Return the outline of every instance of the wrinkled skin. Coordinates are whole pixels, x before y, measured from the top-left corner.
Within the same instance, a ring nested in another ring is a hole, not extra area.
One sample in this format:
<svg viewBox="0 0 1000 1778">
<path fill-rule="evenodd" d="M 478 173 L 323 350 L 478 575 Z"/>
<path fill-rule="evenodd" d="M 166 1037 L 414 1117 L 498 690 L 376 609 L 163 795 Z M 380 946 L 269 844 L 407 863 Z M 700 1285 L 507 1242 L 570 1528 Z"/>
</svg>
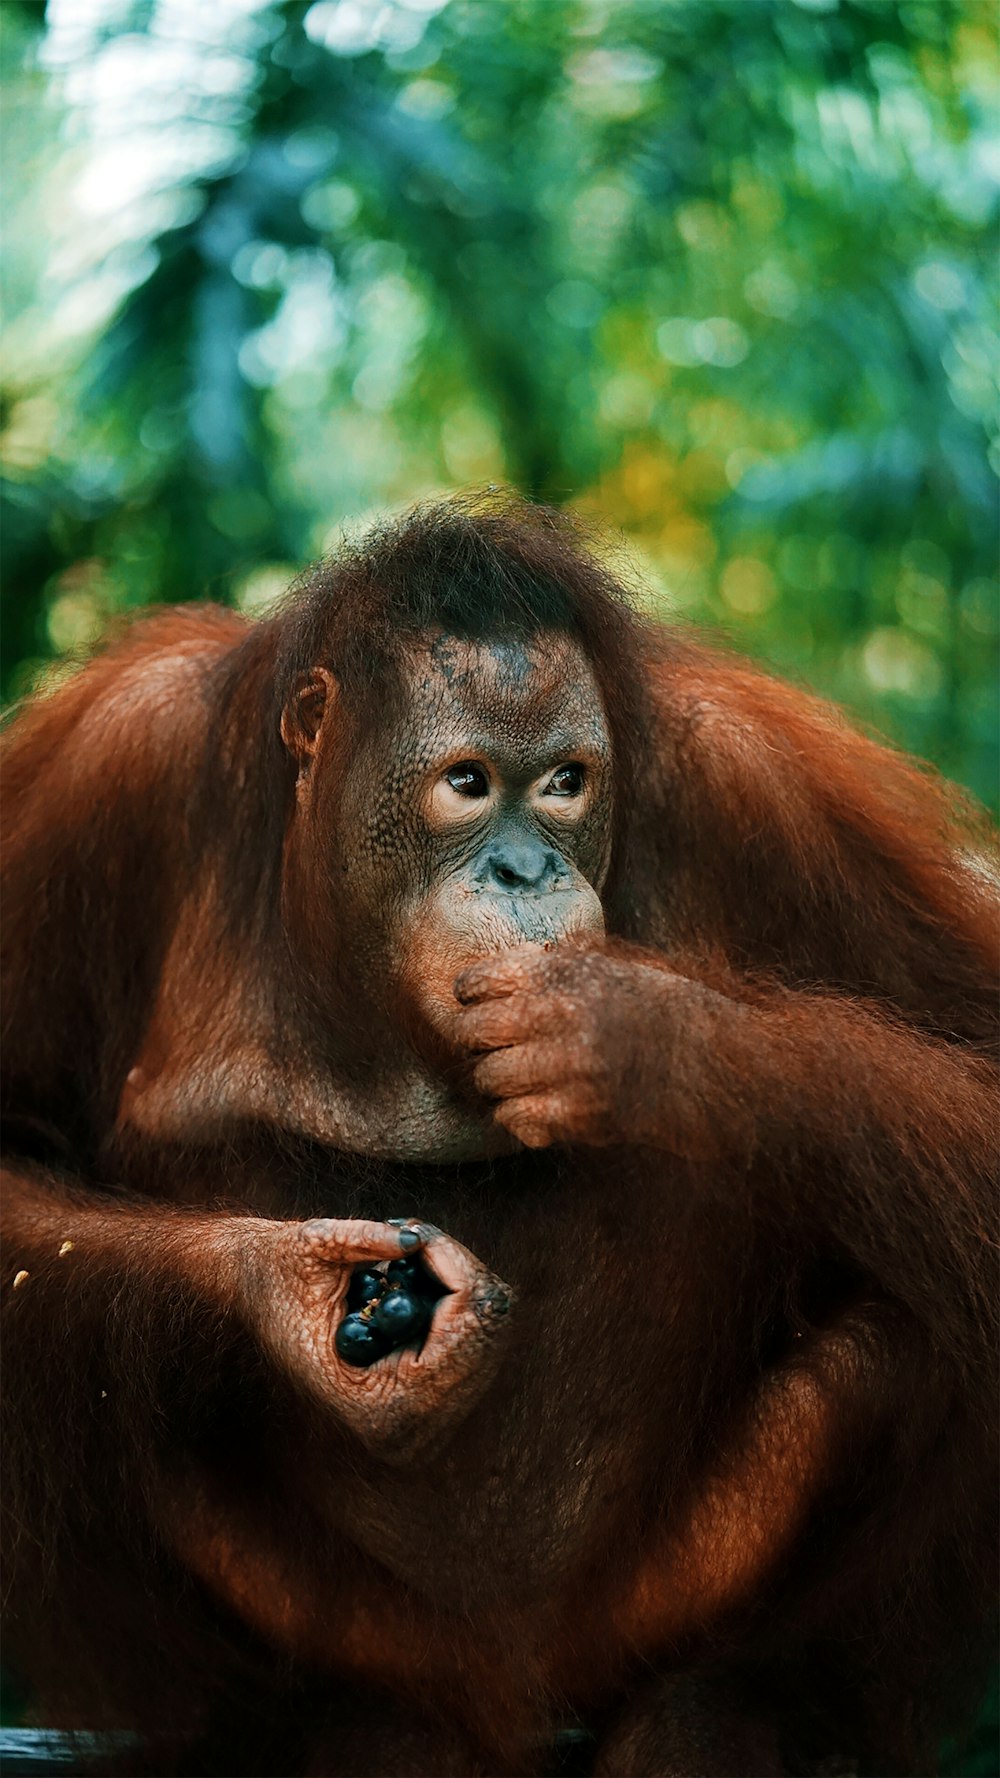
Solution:
<svg viewBox="0 0 1000 1778">
<path fill-rule="evenodd" d="M 504 1148 L 501 1120 L 488 1118 L 481 1094 L 469 1095 L 465 1073 L 452 1071 L 447 1092 L 441 1077 L 463 1041 L 455 1028 L 455 980 L 470 963 L 530 942 L 547 946 L 604 934 L 600 890 L 607 870 L 611 824 L 610 742 L 594 676 L 580 650 L 562 636 L 486 646 L 437 635 L 412 652 L 402 710 L 392 712 L 390 732 L 378 728 L 363 739 L 338 808 L 336 835 L 332 850 L 327 803 L 338 689 L 328 675 L 307 679 L 285 721 L 285 739 L 299 762 L 297 806 L 287 845 L 286 922 L 307 932 L 335 882 L 339 916 L 355 936 L 347 965 L 353 991 L 385 1010 L 389 1034 L 397 1029 L 401 998 L 414 1044 L 430 1066 L 387 1086 L 397 1125 L 377 1137 L 379 1150 L 410 1159 L 469 1158 Z M 464 765 L 483 775 L 472 796 L 452 787 L 448 776 Z M 360 1116 L 359 1091 L 353 1083 L 344 1093 Z M 379 1120 L 384 1122 L 387 1087 L 379 1080 Z M 561 767 L 575 774 L 559 781 Z"/>
<path fill-rule="evenodd" d="M 403 1128 L 428 1126 L 428 1159 L 449 1151 L 458 1129 L 463 1154 L 488 1154 L 539 1136 L 523 1135 L 506 1095 L 469 1071 L 465 1051 L 483 1046 L 471 1009 L 460 1017 L 455 978 L 465 983 L 470 963 L 488 956 L 531 961 L 540 946 L 599 941 L 604 929 L 599 891 L 607 871 L 611 823 L 611 747 L 594 677 L 581 651 L 562 636 L 485 647 L 435 635 L 413 653 L 406 679 L 406 702 L 388 734 L 378 729 L 363 741 L 340 805 L 338 830 L 351 834 L 350 858 L 316 860 L 316 850 L 329 844 L 330 823 L 324 802 L 327 737 L 338 717 L 336 686 L 328 674 L 309 677 L 284 721 L 283 734 L 299 766 L 296 806 L 286 851 L 288 920 L 300 918 L 295 885 L 314 886 L 324 867 L 337 883 L 342 918 L 359 935 L 351 959 L 359 993 L 378 1005 L 388 980 L 412 1007 L 411 1026 L 438 1076 L 443 1065 L 451 1090 L 424 1076 L 396 1086 L 397 1116 Z M 347 1419 L 369 1443 L 405 1418 L 408 1452 L 422 1424 L 424 1443 L 439 1443 L 455 1407 L 482 1392 L 496 1367 L 503 1342 L 486 1336 L 466 1302 L 490 1302 L 489 1329 L 509 1290 L 466 1255 L 457 1262 L 479 1280 L 438 1309 L 421 1355 L 398 1354 L 366 1373 L 335 1362 L 334 1386 L 348 1395 Z M 322 1315 L 335 1318 L 347 1287 L 345 1274 L 332 1297 L 324 1285 Z M 440 1238 L 430 1253 L 460 1256 L 462 1250 Z M 309 1225 L 304 1251 L 315 1251 L 320 1225 Z M 467 795 L 459 767 L 477 771 Z M 295 1369 L 301 1364 L 290 1341 L 283 1356 Z M 439 1275 L 453 1290 L 454 1259 Z M 544 1033 L 549 1015 L 543 1007 L 534 1035 Z M 262 1327 L 282 1324 L 266 1307 Z M 392 1406 L 382 1399 L 391 1374 Z M 552 1017 L 568 1004 L 551 1001 Z"/>
<path fill-rule="evenodd" d="M 511 1293 L 467 1251 L 429 1225 L 411 1224 L 402 1229 L 374 1222 L 315 1219 L 302 1224 L 265 1224 L 256 1240 L 243 1238 L 236 1251 L 246 1309 L 276 1360 L 322 1411 L 331 1412 L 365 1444 L 391 1463 L 407 1463 L 427 1445 L 440 1442 L 450 1424 L 465 1413 L 491 1381 L 503 1348 L 493 1337 L 510 1306 Z M 348 1288 L 354 1269 L 417 1253 L 447 1293 L 435 1307 L 432 1335 L 419 1347 L 392 1351 L 374 1367 L 359 1370 L 341 1361 L 332 1337 L 345 1312 Z"/>
<path fill-rule="evenodd" d="M 525 945 L 463 970 L 454 988 L 463 1009 L 450 1026 L 455 1037 L 478 1056 L 471 1075 L 476 1089 L 496 1104 L 494 1118 L 527 1147 L 546 1147 L 555 1143 L 603 1146 L 650 1143 L 681 1155 L 706 1154 L 713 1148 L 700 1101 L 675 1093 L 664 1099 L 670 1077 L 681 1078 L 686 1069 L 710 1069 L 716 1025 L 732 1010 L 721 996 L 673 972 L 658 960 L 575 945 L 553 952 Z"/>
<path fill-rule="evenodd" d="M 465 1078 L 481 1103 L 492 1103 L 492 1124 L 527 1147 L 580 1143 L 603 1146 L 650 1142 L 682 1154 L 703 1146 L 698 1102 L 673 1097 L 676 1131 L 663 1125 L 663 1094 L 677 1042 L 702 1044 L 711 1053 L 713 1018 L 725 1013 L 725 1001 L 642 953 L 602 955 L 603 917 L 599 895 L 607 870 L 611 823 L 609 740 L 596 685 L 583 654 L 563 637 L 487 647 L 440 635 L 413 657 L 405 706 L 390 745 L 378 730 L 364 742 L 340 809 L 341 829 L 353 836 L 346 891 L 353 929 L 367 934 L 354 959 L 363 992 L 394 978 L 415 1010 L 418 1044 L 423 1021 L 443 1044 L 429 1050 L 437 1062 L 468 1050 L 478 1057 L 469 1075 L 451 1072 L 459 1093 Z M 303 687 L 315 731 L 300 755 L 300 798 L 289 847 L 292 871 L 323 817 L 323 716 L 336 713 L 336 688 Z M 481 767 L 489 793 L 470 797 L 452 789 L 447 774 L 465 763 Z M 561 795 L 551 787 L 568 763 L 584 767 L 579 795 Z M 442 1103 L 431 1139 L 436 1155 L 444 1149 L 453 1108 Z M 494 1152 L 496 1136 L 483 1129 L 465 1152 Z"/>
<path fill-rule="evenodd" d="M 581 651 L 564 637 L 544 637 L 531 644 L 478 645 L 439 635 L 409 652 L 402 708 L 361 740 L 340 805 L 338 906 L 357 934 L 354 959 L 384 991 L 386 972 L 407 984 L 425 1013 L 439 1005 L 452 1010 L 454 974 L 473 958 L 528 940 L 556 940 L 574 931 L 603 932 L 599 892 L 607 870 L 611 813 L 610 743 L 594 677 Z M 301 689 L 315 731 L 302 742 L 301 717 L 285 724 L 299 763 L 299 800 L 289 842 L 289 872 L 302 868 L 302 854 L 329 843 L 327 735 L 338 721 L 336 686 L 327 678 L 319 708 L 315 681 Z M 465 763 L 480 766 L 485 781 L 465 793 L 450 786 L 447 773 Z M 553 776 L 569 762 L 584 768 L 579 794 L 559 794 Z"/>
</svg>

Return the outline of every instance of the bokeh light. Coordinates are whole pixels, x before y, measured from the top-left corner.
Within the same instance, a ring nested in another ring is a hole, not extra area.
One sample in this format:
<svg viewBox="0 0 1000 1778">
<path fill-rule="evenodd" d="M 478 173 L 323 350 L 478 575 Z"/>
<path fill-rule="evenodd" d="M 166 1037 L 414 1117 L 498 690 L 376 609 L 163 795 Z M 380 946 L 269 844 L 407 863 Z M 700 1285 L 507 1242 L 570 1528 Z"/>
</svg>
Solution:
<svg viewBox="0 0 1000 1778">
<path fill-rule="evenodd" d="M 5 697 L 56 681 L 119 613 L 155 599 L 221 598 L 256 613 L 349 522 L 450 487 L 503 481 L 584 512 L 622 535 L 659 609 L 711 629 L 780 671 L 810 682 L 996 803 L 998 726 L 996 523 L 998 333 L 993 255 L 1000 179 L 995 123 L 1000 77 L 993 6 L 908 0 L 616 0 L 160 0 L 6 0 L 3 84 L 7 269 L 2 425 Z"/>
</svg>

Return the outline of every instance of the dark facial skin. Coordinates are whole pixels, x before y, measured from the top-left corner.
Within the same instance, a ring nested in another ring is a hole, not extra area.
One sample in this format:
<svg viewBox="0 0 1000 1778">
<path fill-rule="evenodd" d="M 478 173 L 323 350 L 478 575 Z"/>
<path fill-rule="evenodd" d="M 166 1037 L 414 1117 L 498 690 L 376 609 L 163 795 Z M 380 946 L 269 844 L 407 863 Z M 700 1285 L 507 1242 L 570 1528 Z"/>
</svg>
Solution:
<svg viewBox="0 0 1000 1778">
<path fill-rule="evenodd" d="M 355 924 L 358 964 L 377 981 L 390 980 L 440 1035 L 447 1036 L 457 1008 L 454 980 L 469 963 L 530 941 L 549 945 L 569 936 L 604 932 L 599 890 L 607 871 L 611 813 L 610 744 L 599 694 L 583 652 L 563 636 L 479 646 L 440 634 L 416 649 L 401 723 L 394 713 L 391 734 L 372 736 L 351 770 L 340 825 L 352 840 L 345 887 L 349 902 L 364 914 Z"/>
</svg>

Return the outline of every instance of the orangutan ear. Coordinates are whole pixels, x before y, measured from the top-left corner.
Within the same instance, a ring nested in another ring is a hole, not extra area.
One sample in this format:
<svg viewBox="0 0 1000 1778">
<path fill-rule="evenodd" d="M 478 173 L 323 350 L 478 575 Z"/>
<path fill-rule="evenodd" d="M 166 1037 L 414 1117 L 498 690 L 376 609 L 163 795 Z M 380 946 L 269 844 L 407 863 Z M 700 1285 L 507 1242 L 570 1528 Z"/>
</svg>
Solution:
<svg viewBox="0 0 1000 1778">
<path fill-rule="evenodd" d="M 312 759 L 317 747 L 322 723 L 337 697 L 337 683 L 332 673 L 320 666 L 307 673 L 300 675 L 281 717 L 281 736 L 285 745 L 301 766 Z"/>
</svg>

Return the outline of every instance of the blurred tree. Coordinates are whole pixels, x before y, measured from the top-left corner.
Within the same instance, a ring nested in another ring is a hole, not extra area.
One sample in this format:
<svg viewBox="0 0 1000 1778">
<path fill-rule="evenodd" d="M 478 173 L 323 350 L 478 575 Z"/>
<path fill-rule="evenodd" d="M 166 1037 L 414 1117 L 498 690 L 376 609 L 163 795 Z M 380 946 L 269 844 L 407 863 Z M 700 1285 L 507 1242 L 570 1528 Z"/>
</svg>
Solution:
<svg viewBox="0 0 1000 1778">
<path fill-rule="evenodd" d="M 999 59 L 990 0 L 350 0 L 53 0 L 5 9 L 8 370 L 4 409 L 4 687 L 9 698 L 70 662 L 115 611 L 155 598 L 227 597 L 253 608 L 330 540 L 338 523 L 446 486 L 504 478 L 542 498 L 576 504 L 622 530 L 664 607 L 727 630 L 742 648 L 813 682 L 995 802 L 998 722 L 995 484 L 995 325 L 988 285 L 997 202 L 994 132 Z"/>
</svg>

